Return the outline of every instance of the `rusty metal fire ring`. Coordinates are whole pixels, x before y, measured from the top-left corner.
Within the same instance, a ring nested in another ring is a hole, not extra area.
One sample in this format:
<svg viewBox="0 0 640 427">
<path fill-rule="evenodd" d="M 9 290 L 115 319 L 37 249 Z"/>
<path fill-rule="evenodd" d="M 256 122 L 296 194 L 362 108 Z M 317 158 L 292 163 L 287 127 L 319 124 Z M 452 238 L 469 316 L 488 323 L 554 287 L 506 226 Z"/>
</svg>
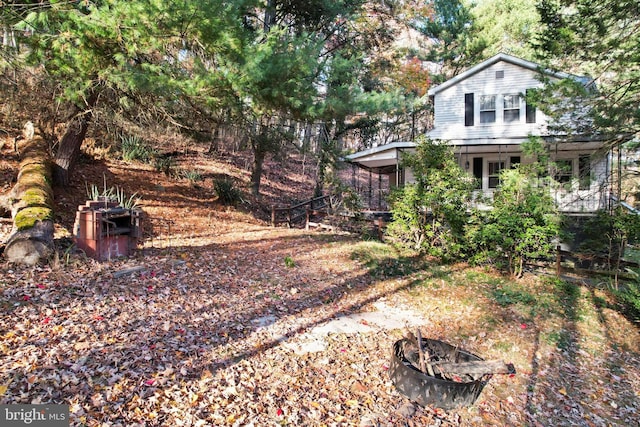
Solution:
<svg viewBox="0 0 640 427">
<path fill-rule="evenodd" d="M 467 376 L 453 380 L 442 378 L 437 375 L 433 376 L 423 372 L 416 366 L 414 355 L 405 354 L 405 348 L 412 346 L 418 347 L 407 339 L 402 339 L 394 343 L 393 347 L 389 373 L 391 380 L 398 391 L 421 406 L 432 406 L 447 410 L 472 405 L 475 401 L 490 378 L 490 375 L 482 375 L 477 378 Z M 423 347 L 428 348 L 431 356 L 437 360 L 451 362 L 461 362 L 484 361 L 480 357 L 439 340 L 422 338 Z"/>
</svg>

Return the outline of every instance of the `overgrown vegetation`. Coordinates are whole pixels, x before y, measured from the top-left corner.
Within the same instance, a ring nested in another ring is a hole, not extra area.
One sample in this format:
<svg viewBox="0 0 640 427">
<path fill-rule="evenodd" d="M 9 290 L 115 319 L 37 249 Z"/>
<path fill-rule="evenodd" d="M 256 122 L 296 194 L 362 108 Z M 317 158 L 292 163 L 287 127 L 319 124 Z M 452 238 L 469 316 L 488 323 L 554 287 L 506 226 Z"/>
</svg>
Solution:
<svg viewBox="0 0 640 427">
<path fill-rule="evenodd" d="M 213 180 L 213 188 L 215 193 L 218 197 L 218 200 L 222 203 L 226 205 L 234 205 L 242 201 L 242 195 L 241 191 L 237 188 L 235 183 L 232 179 L 226 178 L 219 178 Z"/>
<path fill-rule="evenodd" d="M 595 256 L 604 261 L 603 266 L 608 270 L 613 272 L 610 288 L 625 314 L 636 321 L 640 321 L 640 268 L 623 268 L 628 254 L 636 252 L 629 248 L 629 244 L 636 244 L 640 236 L 640 216 L 618 206 L 611 212 L 600 212 L 595 216 L 587 220 L 582 227 L 584 238 L 578 249 L 581 253 Z M 638 262 L 637 257 L 631 256 L 629 261 Z M 622 272 L 627 277 L 623 281 Z"/>
<path fill-rule="evenodd" d="M 395 190 L 390 199 L 391 211 L 394 219 L 388 229 L 389 237 L 398 244 L 445 259 L 455 259 L 463 253 L 464 228 L 467 218 L 466 210 L 471 200 L 473 185 L 473 179 L 458 166 L 451 147 L 442 142 L 437 142 L 423 137 L 417 145 L 415 154 L 407 155 L 402 161 L 402 166 L 412 169 L 416 182 Z"/>
<path fill-rule="evenodd" d="M 555 209 L 553 201 L 546 186 L 540 184 L 540 179 L 527 168 L 521 166 L 514 169 L 503 171 L 500 176 L 501 181 L 500 188 L 494 195 L 490 210 L 486 211 L 475 210 L 467 228 L 468 244 L 467 248 L 474 262 L 484 263 L 488 262 L 508 272 L 515 277 L 521 276 L 527 263 L 540 259 L 548 259 L 554 254 L 555 242 L 560 232 L 560 218 Z"/>
<path fill-rule="evenodd" d="M 412 169 L 417 182 L 398 190 L 391 198 L 391 208 L 394 220 L 388 228 L 389 237 L 397 244 L 447 260 L 467 258 L 477 263 L 488 263 L 506 271 L 515 277 L 520 276 L 527 262 L 547 258 L 553 253 L 554 241 L 559 235 L 560 221 L 544 179 L 539 177 L 540 165 L 536 162 L 500 172 L 500 186 L 488 202 L 493 209 L 481 210 L 471 207 L 473 179 L 459 167 L 451 147 L 424 138 L 418 145 L 415 154 L 407 155 L 402 164 Z M 533 142 L 528 147 L 532 156 L 537 156 L 541 147 Z"/>
<path fill-rule="evenodd" d="M 566 231 L 549 191 L 552 181 L 544 172 L 549 166 L 539 141 L 533 140 L 524 145 L 525 151 L 534 161 L 500 172 L 500 183 L 491 200 L 485 201 L 492 207 L 488 211 L 470 208 L 470 184 L 466 175 L 458 166 L 449 148 L 424 139 L 418 146 L 416 154 L 407 156 L 402 163 L 413 168 L 417 183 L 408 185 L 391 196 L 391 203 L 394 220 L 388 228 L 388 238 L 397 246 L 438 257 L 442 260 L 468 259 L 473 264 L 490 265 L 509 273 L 514 278 L 521 277 L 527 264 L 541 260 L 550 260 L 554 256 L 557 243 Z M 623 311 L 633 318 L 640 319 L 640 280 L 620 282 L 618 272 L 622 271 L 622 260 L 629 241 L 637 241 L 640 234 L 640 217 L 619 207 L 612 212 L 601 212 L 583 224 L 584 236 L 579 251 L 598 254 L 609 261 L 609 268 L 615 272 L 611 289 Z M 491 295 L 499 305 L 523 304 L 535 306 L 535 297 L 527 291 L 498 286 Z M 388 260 L 359 255 L 373 271 L 393 269 Z M 569 298 L 572 288 L 565 286 L 560 293 Z"/>
<path fill-rule="evenodd" d="M 640 277 L 634 281 L 628 282 L 618 286 L 612 290 L 622 308 L 622 311 L 637 323 L 640 323 Z M 640 275 L 640 270 L 635 273 Z"/>
</svg>

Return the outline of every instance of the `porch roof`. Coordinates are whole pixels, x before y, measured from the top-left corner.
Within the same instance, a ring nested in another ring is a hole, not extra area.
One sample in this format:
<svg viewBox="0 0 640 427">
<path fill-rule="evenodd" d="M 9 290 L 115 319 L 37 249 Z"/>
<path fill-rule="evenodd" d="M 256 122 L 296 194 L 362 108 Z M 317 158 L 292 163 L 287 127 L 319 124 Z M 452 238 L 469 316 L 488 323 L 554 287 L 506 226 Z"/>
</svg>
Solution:
<svg viewBox="0 0 640 427">
<path fill-rule="evenodd" d="M 363 169 L 380 174 L 386 174 L 395 172 L 403 151 L 412 150 L 416 147 L 416 143 L 412 142 L 395 142 L 382 145 L 358 152 L 352 154 L 345 157 L 346 162 L 354 164 Z"/>
</svg>

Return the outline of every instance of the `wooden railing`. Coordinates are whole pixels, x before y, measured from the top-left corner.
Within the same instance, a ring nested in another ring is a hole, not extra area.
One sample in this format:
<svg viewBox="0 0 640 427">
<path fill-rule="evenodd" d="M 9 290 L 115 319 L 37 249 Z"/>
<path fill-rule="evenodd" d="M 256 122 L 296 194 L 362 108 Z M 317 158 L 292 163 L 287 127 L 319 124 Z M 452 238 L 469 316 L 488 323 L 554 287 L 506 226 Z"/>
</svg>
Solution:
<svg viewBox="0 0 640 427">
<path fill-rule="evenodd" d="M 327 215 L 331 207 L 331 195 L 317 197 L 288 207 L 280 207 L 272 206 L 271 217 L 271 222 L 272 226 L 285 223 L 290 227 L 297 223 L 302 223 L 303 219 L 307 229 L 313 217 Z"/>
</svg>

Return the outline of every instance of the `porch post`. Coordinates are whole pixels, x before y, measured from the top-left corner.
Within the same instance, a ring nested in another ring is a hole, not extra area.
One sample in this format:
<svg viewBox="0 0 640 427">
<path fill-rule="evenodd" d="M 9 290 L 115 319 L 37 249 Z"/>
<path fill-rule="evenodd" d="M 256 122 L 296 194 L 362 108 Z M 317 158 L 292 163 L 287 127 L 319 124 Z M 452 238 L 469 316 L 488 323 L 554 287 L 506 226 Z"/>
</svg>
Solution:
<svg viewBox="0 0 640 427">
<path fill-rule="evenodd" d="M 369 175 L 368 194 L 368 203 L 370 209 L 372 205 L 372 172 L 370 168 L 369 171 Z"/>
<path fill-rule="evenodd" d="M 400 177 L 399 158 L 399 150 L 396 150 L 395 153 L 396 157 L 396 161 L 395 165 L 396 169 L 396 187 L 400 187 Z"/>
<path fill-rule="evenodd" d="M 378 175 L 378 210 L 381 210 L 382 208 L 382 175 L 380 172 Z"/>
</svg>

